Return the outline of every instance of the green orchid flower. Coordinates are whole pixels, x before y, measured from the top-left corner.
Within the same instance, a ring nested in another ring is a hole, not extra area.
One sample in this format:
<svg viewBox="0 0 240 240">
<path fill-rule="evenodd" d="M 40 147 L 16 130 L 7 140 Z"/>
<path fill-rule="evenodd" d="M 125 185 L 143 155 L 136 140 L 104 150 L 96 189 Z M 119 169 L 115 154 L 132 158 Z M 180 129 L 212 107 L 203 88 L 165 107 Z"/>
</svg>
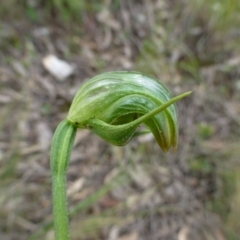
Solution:
<svg viewBox="0 0 240 240">
<path fill-rule="evenodd" d="M 164 152 L 167 152 L 172 146 L 175 151 L 178 143 L 178 127 L 177 110 L 174 103 L 190 94 L 192 92 L 187 92 L 176 97 L 172 98 L 170 93 L 166 87 L 156 79 L 137 72 L 127 72 L 119 71 L 105 73 L 98 75 L 87 82 L 80 88 L 74 98 L 67 117 L 58 127 L 54 135 L 51 153 L 51 166 L 53 177 L 53 204 L 55 228 L 55 235 L 57 240 L 68 240 L 69 238 L 66 190 L 66 174 L 74 140 L 77 129 L 89 129 L 110 143 L 119 146 L 127 144 L 133 137 L 150 131 L 154 136 L 157 142 Z M 138 131 L 138 125 L 144 124 L 149 130 L 144 132 Z"/>
</svg>

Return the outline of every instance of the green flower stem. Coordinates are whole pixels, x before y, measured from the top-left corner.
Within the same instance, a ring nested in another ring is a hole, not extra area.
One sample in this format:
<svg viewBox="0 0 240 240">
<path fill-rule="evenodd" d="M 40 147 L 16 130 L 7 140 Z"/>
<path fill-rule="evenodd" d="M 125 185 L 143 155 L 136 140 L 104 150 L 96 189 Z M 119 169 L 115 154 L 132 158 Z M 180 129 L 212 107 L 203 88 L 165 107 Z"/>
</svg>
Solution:
<svg viewBox="0 0 240 240">
<path fill-rule="evenodd" d="M 73 124 L 66 120 L 63 120 L 59 125 L 56 130 L 53 139 L 51 151 L 51 162 L 52 180 L 53 208 L 54 220 L 55 236 L 56 240 L 70 240 L 69 233 L 69 225 L 67 204 L 66 189 L 66 175 L 68 167 L 72 149 L 76 133 L 77 128 Z"/>
</svg>

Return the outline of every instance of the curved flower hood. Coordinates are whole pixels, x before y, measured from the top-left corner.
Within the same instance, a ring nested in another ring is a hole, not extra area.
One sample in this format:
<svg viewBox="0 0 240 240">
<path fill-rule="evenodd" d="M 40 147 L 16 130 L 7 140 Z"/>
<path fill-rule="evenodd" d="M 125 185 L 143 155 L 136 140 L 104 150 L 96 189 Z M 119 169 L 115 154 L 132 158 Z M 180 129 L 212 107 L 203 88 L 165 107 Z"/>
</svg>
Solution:
<svg viewBox="0 0 240 240">
<path fill-rule="evenodd" d="M 189 92 L 172 99 L 170 92 L 162 83 L 155 79 L 137 72 L 126 72 L 120 71 L 118 72 L 110 72 L 101 74 L 91 79 L 82 86 L 77 93 L 72 103 L 67 119 L 78 127 L 90 129 L 104 139 L 115 145 L 124 145 L 128 143 L 133 136 L 137 135 L 136 129 L 142 123 L 146 125 L 153 134 L 161 148 L 166 152 L 172 147 L 176 149 L 178 141 L 178 127 L 177 112 L 175 102 L 191 93 Z"/>
</svg>

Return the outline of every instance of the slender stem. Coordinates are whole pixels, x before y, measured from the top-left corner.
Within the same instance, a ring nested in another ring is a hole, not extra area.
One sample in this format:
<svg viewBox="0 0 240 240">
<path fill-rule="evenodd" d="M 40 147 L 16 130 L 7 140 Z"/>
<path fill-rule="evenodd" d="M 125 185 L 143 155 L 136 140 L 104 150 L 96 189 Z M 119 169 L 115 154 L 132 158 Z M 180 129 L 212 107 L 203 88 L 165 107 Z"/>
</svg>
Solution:
<svg viewBox="0 0 240 240">
<path fill-rule="evenodd" d="M 65 120 L 60 123 L 55 132 L 53 139 L 51 151 L 51 162 L 52 180 L 53 208 L 54 222 L 55 236 L 56 240 L 70 240 L 69 231 L 69 226 L 68 213 L 66 191 L 66 175 L 68 167 L 72 149 L 76 133 L 77 128 L 73 124 L 66 120 Z"/>
</svg>

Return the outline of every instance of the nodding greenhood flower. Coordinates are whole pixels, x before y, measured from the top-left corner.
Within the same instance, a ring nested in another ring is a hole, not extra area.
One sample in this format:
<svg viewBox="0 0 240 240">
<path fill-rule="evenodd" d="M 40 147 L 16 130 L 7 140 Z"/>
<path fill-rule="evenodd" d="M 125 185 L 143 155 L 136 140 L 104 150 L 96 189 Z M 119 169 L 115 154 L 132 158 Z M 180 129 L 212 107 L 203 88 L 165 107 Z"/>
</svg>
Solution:
<svg viewBox="0 0 240 240">
<path fill-rule="evenodd" d="M 176 105 L 173 103 L 190 94 L 190 91 L 175 98 L 171 98 L 170 92 L 162 83 L 155 79 L 137 72 L 120 72 L 109 72 L 98 75 L 87 82 L 79 89 L 72 103 L 67 119 L 79 128 L 85 128 L 89 129 L 107 141 L 115 145 L 121 146 L 126 144 L 135 136 L 142 133 L 136 131 L 137 127 L 142 123 L 146 125 L 153 134 L 161 148 L 166 152 L 172 147 L 176 149 L 178 141 L 178 125 Z"/>
<path fill-rule="evenodd" d="M 80 88 L 73 101 L 67 117 L 58 126 L 54 134 L 51 150 L 52 189 L 55 235 L 57 240 L 69 240 L 69 226 L 66 189 L 66 175 L 77 128 L 85 128 L 90 129 L 95 133 L 107 141 L 115 145 L 124 145 L 130 141 L 133 137 L 143 133 L 137 130 L 140 124 L 145 124 L 153 134 L 161 148 L 166 152 L 172 147 L 176 149 L 178 141 L 178 124 L 176 107 L 174 103 L 184 97 L 191 93 L 187 92 L 176 97 L 172 98 L 167 88 L 159 81 L 148 76 L 135 72 L 110 72 L 98 75 L 87 82 Z"/>
</svg>

